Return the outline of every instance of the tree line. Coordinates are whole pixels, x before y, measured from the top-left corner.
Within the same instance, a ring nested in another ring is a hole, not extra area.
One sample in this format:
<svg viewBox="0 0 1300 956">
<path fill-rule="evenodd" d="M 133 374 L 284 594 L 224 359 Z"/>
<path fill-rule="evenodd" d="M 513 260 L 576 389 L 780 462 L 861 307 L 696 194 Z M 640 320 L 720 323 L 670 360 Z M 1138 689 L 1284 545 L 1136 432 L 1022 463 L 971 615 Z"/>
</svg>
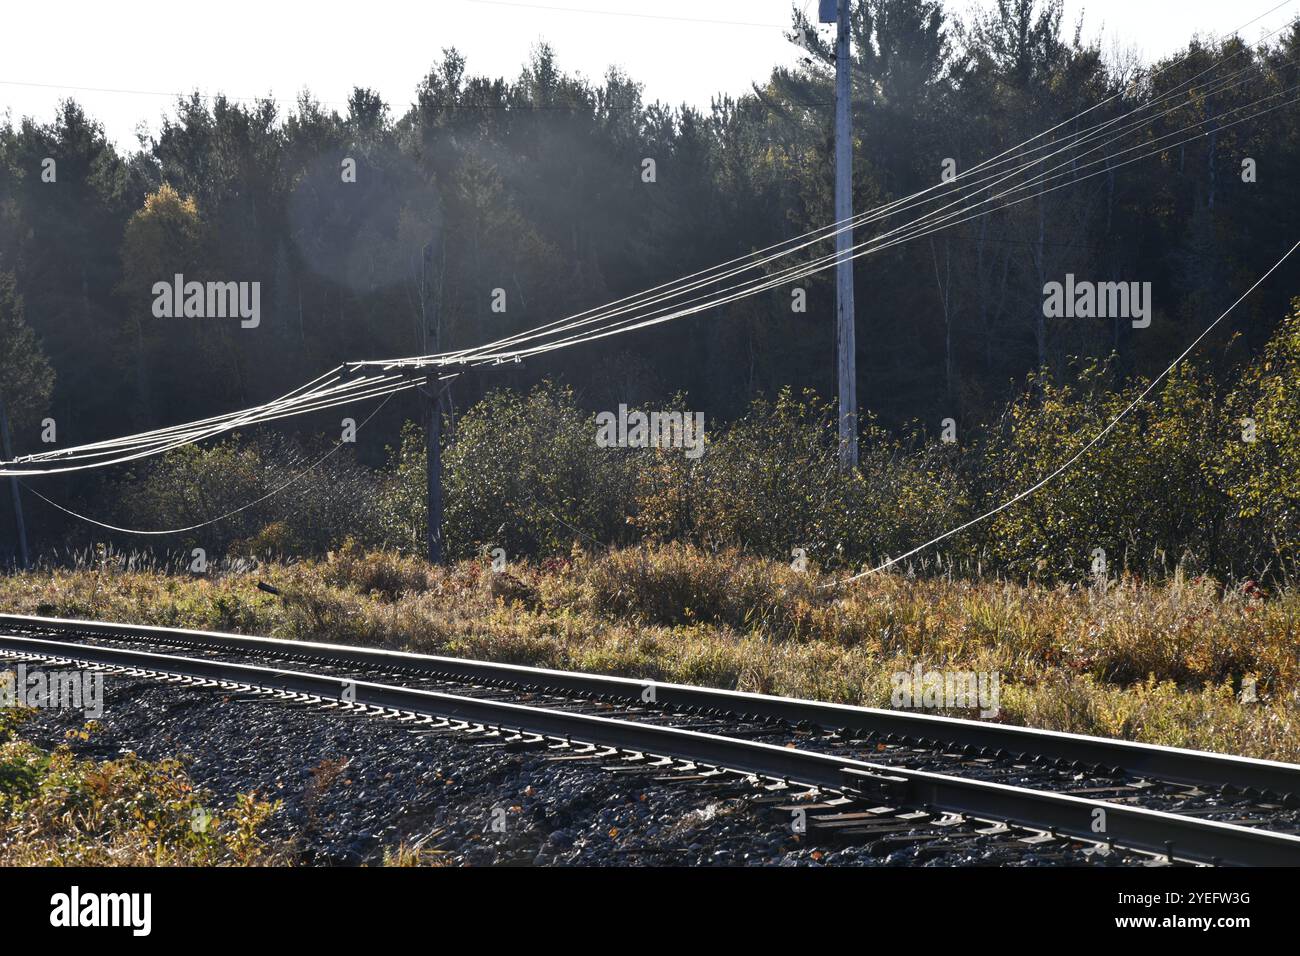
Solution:
<svg viewBox="0 0 1300 956">
<path fill-rule="evenodd" d="M 60 444 L 73 444 L 210 415 L 271 398 L 346 360 L 425 352 L 435 314 L 441 348 L 468 347 L 581 311 L 833 221 L 833 73 L 825 40 L 813 37 L 796 67 L 774 69 L 742 96 L 717 96 L 708 110 L 646 101 L 641 83 L 613 68 L 598 82 L 568 73 L 543 44 L 514 78 L 479 76 L 454 48 L 443 49 L 404 108 L 357 87 L 339 111 L 304 93 L 291 106 L 194 95 L 176 101 L 157 134 L 123 151 L 73 99 L 48 120 L 7 118 L 0 128 L 0 380 L 19 452 L 41 448 L 41 420 L 53 418 Z M 859 399 L 890 441 L 952 421 L 963 437 L 999 422 L 1030 380 L 1062 389 L 1092 360 L 1103 360 L 1117 387 L 1155 373 L 1296 239 L 1300 210 L 1289 193 L 1300 175 L 1300 113 L 1292 106 L 1222 130 L 1212 124 L 1193 142 L 857 262 Z M 1285 104 L 1296 86 L 1300 31 L 1294 24 L 1261 45 L 1198 36 L 1153 71 L 1084 37 L 1087 24 L 1064 24 L 1061 0 L 1000 0 L 988 10 L 957 18 L 935 0 L 854 0 L 854 208 L 867 209 L 939 182 L 946 163 L 961 171 L 1093 106 L 1083 125 L 1112 120 L 1185 84 L 1176 112 L 1152 120 L 1147 142 L 1239 106 Z M 783 389 L 833 395 L 834 286 L 829 273 L 806 279 L 807 311 L 794 311 L 785 287 L 673 323 L 457 379 L 451 393 L 453 417 L 497 387 L 526 392 L 547 378 L 569 384 L 584 409 L 663 405 L 679 394 L 713 423 L 742 419 L 755 400 L 775 401 Z M 157 319 L 151 287 L 179 273 L 187 279 L 261 282 L 262 319 L 255 329 L 230 321 Z M 1113 320 L 1045 317 L 1042 289 L 1065 276 L 1152 283 L 1153 321 L 1146 330 Z M 1266 348 L 1300 282 L 1291 263 L 1210 343 L 1208 376 L 1224 376 Z M 359 435 L 358 460 L 379 466 L 417 411 L 413 398 L 397 398 Z M 105 479 L 93 474 L 41 481 L 40 489 L 63 501 L 104 501 Z M 277 424 L 284 439 L 308 445 L 337 435 L 337 415 Z M 56 541 L 69 527 L 45 509 L 33 519 L 35 533 Z M 1231 74 L 1233 84 L 1203 95 L 1207 81 Z M 790 35 L 806 36 L 796 7 Z"/>
</svg>

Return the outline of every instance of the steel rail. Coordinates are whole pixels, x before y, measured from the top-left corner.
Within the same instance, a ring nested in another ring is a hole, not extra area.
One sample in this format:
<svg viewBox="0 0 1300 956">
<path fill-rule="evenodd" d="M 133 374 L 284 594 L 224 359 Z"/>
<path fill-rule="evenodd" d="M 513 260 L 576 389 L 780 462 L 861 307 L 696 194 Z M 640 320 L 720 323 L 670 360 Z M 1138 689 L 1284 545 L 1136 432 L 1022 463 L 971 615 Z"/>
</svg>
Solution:
<svg viewBox="0 0 1300 956">
<path fill-rule="evenodd" d="M 13 655 L 52 662 L 118 668 L 152 677 L 190 679 L 301 695 L 322 703 L 339 702 L 385 715 L 411 714 L 459 721 L 501 731 L 550 737 L 570 744 L 575 740 L 641 754 L 683 759 L 736 772 L 809 785 L 843 793 L 1038 829 L 1092 843 L 1101 842 L 1190 862 L 1236 865 L 1300 865 L 1300 836 L 1269 831 L 1093 799 L 891 766 L 697 731 L 424 690 L 255 665 L 12 635 L 0 635 L 0 649 Z"/>
<path fill-rule="evenodd" d="M 122 623 L 0 614 L 0 627 L 50 633 L 78 633 L 183 645 L 208 646 L 309 660 L 319 659 L 491 684 L 518 686 L 641 703 L 652 693 L 655 704 L 802 723 L 958 747 L 1031 756 L 1087 767 L 1119 767 L 1133 775 L 1177 783 L 1218 787 L 1226 785 L 1273 796 L 1300 795 L 1300 765 L 1253 758 L 929 714 L 873 708 L 665 682 L 371 648 Z"/>
</svg>

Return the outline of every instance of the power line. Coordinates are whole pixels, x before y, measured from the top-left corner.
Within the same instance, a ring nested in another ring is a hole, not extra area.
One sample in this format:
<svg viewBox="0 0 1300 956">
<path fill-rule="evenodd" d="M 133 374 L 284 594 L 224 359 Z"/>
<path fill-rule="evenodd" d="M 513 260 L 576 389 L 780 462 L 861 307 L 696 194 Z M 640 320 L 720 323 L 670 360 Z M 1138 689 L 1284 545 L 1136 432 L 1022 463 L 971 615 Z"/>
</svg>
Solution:
<svg viewBox="0 0 1300 956">
<path fill-rule="evenodd" d="M 362 387 L 348 389 L 344 386 L 307 393 L 293 404 L 280 402 L 232 414 L 219 423 L 206 428 L 180 432 L 149 444 L 140 451 L 138 436 L 126 436 L 90 452 L 79 446 L 60 451 L 22 457 L 9 464 L 17 464 L 35 461 L 75 461 L 115 454 L 132 447 L 138 450 L 113 459 L 72 466 L 41 469 L 0 470 L 0 475 L 29 475 L 62 473 L 119 464 L 151 456 L 246 426 L 258 424 L 383 396 L 417 387 L 421 383 L 398 376 L 385 376 L 382 380 L 365 383 Z M 443 381 L 455 375 L 440 376 Z"/>
<path fill-rule="evenodd" d="M 197 423 L 97 444 L 27 456 L 15 463 L 108 456 L 126 448 L 137 449 L 131 454 L 120 457 L 111 462 L 97 462 L 76 467 L 95 467 L 142 457 L 195 441 L 239 426 L 332 406 L 382 392 L 357 392 L 358 388 L 379 388 L 386 392 L 390 387 L 399 389 L 407 386 L 395 384 L 401 377 L 390 375 L 356 380 L 350 383 L 337 384 L 339 375 L 328 373 L 315 381 L 327 380 L 323 386 L 309 388 L 301 394 L 290 393 L 286 399 L 253 409 L 210 420 L 211 424 Z M 791 267 L 773 276 L 766 276 L 723 291 L 726 295 L 704 295 L 667 314 L 633 316 L 607 328 L 524 349 L 516 348 L 495 355 L 489 351 L 491 345 L 458 353 L 419 357 L 413 360 L 384 363 L 391 368 L 399 364 L 423 364 L 475 361 L 495 361 L 529 355 L 642 327 L 690 314 L 752 294 L 781 283 L 812 274 L 826 267 L 834 256 L 828 256 Z M 933 231 L 951 222 L 958 214 L 971 211 L 969 206 L 942 218 L 936 218 L 937 214 L 954 206 L 962 205 L 963 200 L 959 199 L 912 222 L 854 247 L 854 257 L 874 253 Z M 993 195 L 976 205 L 990 206 L 1008 195 L 1070 176 L 1079 181 L 1076 156 L 1073 161 L 1047 169 L 1026 183 Z M 607 319 L 621 312 L 626 313 L 649 303 L 643 302 L 618 310 L 596 310 L 595 316 L 581 322 L 567 322 L 563 320 L 544 334 L 550 335 L 570 331 L 580 325 Z M 1139 147 L 1131 148 L 1084 165 L 1085 169 L 1103 162 L 1107 164 L 1106 172 L 1113 171 L 1109 160 Z M 1003 182 L 1020 171 L 1049 157 L 1043 157 L 1002 176 L 998 181 Z M 543 333 L 535 332 L 505 340 L 514 345 Z M 1216 120 L 1253 104 L 1228 110 L 1211 120 L 1204 120 L 1194 126 Z M 1069 164 L 1073 171 L 1055 176 L 1050 175 L 1055 169 L 1062 169 Z M 1148 146 L 1178 134 L 1171 133 L 1143 144 Z M 726 274 L 731 275 L 753 268 L 752 263 Z M 658 299 L 680 296 L 683 287 Z M 22 474 L 45 473 L 24 468 Z M 695 283 L 694 288 L 718 280 L 714 278 L 703 283 Z M 1056 149 L 1055 155 L 1068 150 L 1068 146 Z M 74 467 L 49 471 L 78 470 Z M 968 215 L 963 222 L 976 217 Z M 1169 147 L 1162 147 L 1153 152 L 1159 152 Z M 1040 195 L 1050 190 L 1040 189 Z M 1175 110 L 1166 110 L 1163 116 Z M 1110 142 L 1120 137 L 1111 137 Z"/>
<path fill-rule="evenodd" d="M 1081 117 L 1118 97 L 1117 93 L 1045 131 L 958 175 L 952 183 L 935 185 L 903 198 L 876 208 L 844 222 L 840 222 L 766 248 L 748 257 L 741 257 L 673 282 L 616 301 L 605 307 L 587 311 L 487 345 L 453 354 L 460 360 L 475 353 L 482 354 L 492 349 L 537 338 L 549 330 L 549 335 L 567 328 L 595 323 L 609 317 L 629 311 L 637 304 L 646 305 L 679 295 L 683 292 L 719 281 L 771 262 L 785 255 L 838 235 L 844 231 L 920 204 L 918 198 L 949 185 L 953 187 L 947 195 L 960 192 L 964 188 L 973 188 L 997 178 L 998 173 L 967 185 L 964 178 L 982 169 L 991 168 L 1013 160 L 1017 155 L 1023 156 L 1023 147 L 1075 121 Z M 1066 144 L 1057 148 L 1051 154 L 1024 162 L 1016 169 L 998 179 L 996 185 L 1031 166 L 1063 153 L 1095 136 L 1126 117 L 1120 116 L 1067 136 Z M 1152 100 L 1140 105 L 1126 115 L 1131 116 L 1173 97 L 1221 64 L 1239 56 L 1252 46 L 1248 45 L 1236 53 L 1220 57 L 1206 69 Z M 399 361 L 375 362 L 389 369 L 410 363 L 419 366 L 441 358 L 445 360 L 446 356 L 419 356 Z M 1226 82 L 1252 69 L 1249 65 L 1233 74 L 1216 80 L 1207 88 L 1197 92 L 1202 95 L 1223 90 Z M 739 262 L 747 263 L 723 275 L 692 283 L 688 281 Z M 1161 118 L 1190 104 L 1184 103 L 1167 110 L 1155 117 L 1131 124 L 1125 132 Z M 1152 76 L 1157 76 L 1190 58 L 1190 54 L 1157 70 Z M 677 290 L 646 300 L 644 296 L 669 288 L 677 284 Z M 1056 146 L 1054 141 L 1031 148 L 1031 153 Z M 1261 44 L 1284 27 L 1263 36 L 1256 44 Z M 780 251 L 760 261 L 758 257 L 778 248 Z M 611 307 L 621 304 L 623 308 L 610 312 Z M 579 322 L 573 321 L 583 316 L 588 317 Z M 809 241 L 799 242 L 812 236 Z"/>
<path fill-rule="evenodd" d="M 1028 182 L 997 194 L 972 207 L 966 207 L 939 219 L 932 219 L 941 209 L 853 247 L 855 258 L 872 254 L 965 222 L 1046 194 L 1077 182 L 1103 175 L 1136 161 L 1153 156 L 1200 138 L 1206 134 L 1197 134 L 1180 142 L 1166 145 L 1114 166 L 1109 165 L 1110 160 L 1147 144 L 1141 144 L 1084 165 L 1084 169 L 1104 163 L 1106 168 L 1082 177 L 1077 176 L 1077 169 L 1048 178 L 1049 169 Z M 479 363 L 489 360 L 498 362 L 513 356 L 526 356 L 678 318 L 739 299 L 825 270 L 837 260 L 835 254 L 829 254 L 761 279 L 754 279 L 725 291 L 741 289 L 739 293 L 718 297 L 702 296 L 688 302 L 704 302 L 651 318 L 634 317 L 600 331 L 526 349 L 477 356 Z M 955 219 L 959 214 L 1044 183 L 1068 178 L 1072 180 L 973 215 Z M 1151 141 L 1157 142 L 1256 104 L 1300 88 L 1299 85 L 1242 107 L 1238 107 Z M 1294 99 L 1219 127 L 1222 130 L 1297 102 Z M 1063 163 L 1052 169 L 1061 169 L 1073 163 Z M 959 200 L 942 208 L 948 208 L 965 200 Z M 425 361 L 440 361 L 435 355 Z"/>
<path fill-rule="evenodd" d="M 723 290 L 724 294 L 703 295 L 687 302 L 688 308 L 679 308 L 666 315 L 637 315 L 595 331 L 527 348 L 502 348 L 571 331 L 581 326 L 602 322 L 655 303 L 681 296 L 684 293 L 771 263 L 804 248 L 868 221 L 877 220 L 927 201 L 917 198 L 949 186 L 950 190 L 932 198 L 945 199 L 995 180 L 993 187 L 1055 156 L 1062 154 L 1103 134 L 1101 133 L 1126 117 L 1118 117 L 1067 137 L 1063 146 L 1052 141 L 1033 148 L 1031 152 L 1053 148 L 1052 153 L 1022 162 L 1008 173 L 996 173 L 971 183 L 965 178 L 982 169 L 990 169 L 1012 160 L 1022 148 L 1098 108 L 1095 104 L 1069 119 L 970 169 L 949 184 L 938 184 L 841 223 L 837 223 L 769 247 L 760 251 L 612 303 L 611 305 L 578 314 L 493 343 L 452 353 L 352 364 L 353 369 L 366 365 L 383 365 L 386 373 L 398 367 L 475 363 L 513 359 L 640 328 L 709 309 L 819 271 L 836 256 L 825 257 Z M 106 457 L 126 449 L 135 449 L 131 455 L 71 468 L 50 469 L 46 471 L 27 469 L 0 472 L 0 474 L 46 474 L 55 471 L 79 470 L 79 468 L 100 467 L 164 451 L 245 425 L 324 408 L 388 392 L 390 384 L 401 378 L 395 374 L 339 384 L 338 369 L 270 404 L 207 420 L 88 446 L 25 456 L 12 463 Z M 853 247 L 855 259 L 958 223 L 950 222 L 961 212 L 969 212 L 969 205 L 948 216 L 937 218 L 943 211 L 968 201 L 962 197 L 897 228 Z M 1072 165 L 1075 182 L 1077 179 L 1077 156 L 1070 162 L 1045 170 L 1029 182 L 994 195 L 975 206 L 990 205 L 1015 192 L 1051 181 L 1050 173 L 1067 165 Z M 1191 80 L 1181 83 L 1175 89 L 1139 106 L 1127 115 L 1130 117 L 1173 96 L 1183 87 L 1243 52 L 1222 57 Z M 1088 152 L 1103 148 L 1135 129 L 1153 122 L 1186 106 L 1185 103 L 1171 108 L 1147 120 L 1133 122 L 1117 134 L 1111 131 L 1109 140 Z M 1244 70 L 1217 80 L 1206 89 L 1216 91 Z M 698 280 L 736 263 L 744 263 L 720 275 Z M 979 215 L 1025 200 L 1022 199 L 993 208 Z M 329 381 L 312 390 L 310 386 L 329 377 Z M 391 385 L 394 390 L 413 386 Z M 1156 142 L 1176 134 L 1167 134 Z M 1222 116 L 1245 107 L 1227 111 Z M 968 221 L 975 215 L 957 221 Z M 1117 93 L 1102 103 L 1113 100 Z M 622 308 L 610 308 L 622 304 Z"/>
<path fill-rule="evenodd" d="M 7 86 L 122 95 L 133 95 L 185 100 L 192 98 L 207 100 L 223 99 L 231 102 L 252 103 L 274 102 L 275 98 L 269 94 L 262 96 L 238 96 L 221 92 L 208 94 L 192 91 L 168 91 L 121 87 L 112 87 L 0 79 L 0 85 Z M 787 25 L 765 22 L 685 17 L 620 10 L 606 10 L 526 3 L 509 0 L 462 0 L 467 3 L 528 9 L 704 24 L 754 27 L 768 29 L 785 29 Z M 448 110 L 577 110 L 598 108 L 596 104 L 443 104 L 437 108 Z M 1227 36 L 1233 36 L 1294 1 L 1286 0 L 1228 32 Z M 316 100 L 317 105 L 344 109 L 348 104 L 344 101 L 328 101 Z M 616 110 L 641 108 L 636 105 L 601 104 L 599 108 Z M 1191 58 L 1188 53 L 1157 71 L 1152 77 Z M 810 3 L 805 3 L 804 16 Z M 1140 82 L 1140 76 L 1131 85 Z M 823 103 L 803 105 L 828 105 Z"/>
<path fill-rule="evenodd" d="M 767 22 L 744 21 L 710 18 L 687 17 L 622 10 L 608 10 L 596 8 L 583 8 L 544 4 L 517 2 L 513 0 L 463 0 L 466 2 L 481 5 L 500 6 L 534 10 L 620 17 L 712 25 L 738 26 L 771 29 L 785 29 L 787 25 Z"/>
<path fill-rule="evenodd" d="M 224 520 L 251 508 L 281 493 L 337 452 L 346 443 L 340 440 L 323 455 L 297 473 L 287 481 L 260 497 L 218 516 L 189 526 L 163 530 L 149 530 L 126 528 L 106 523 L 69 509 L 36 491 L 24 482 L 22 483 L 26 490 L 60 511 L 85 522 L 116 532 L 146 536 L 160 536 L 189 532 Z M 383 409 L 394 393 L 390 392 L 384 399 L 358 427 L 358 431 L 363 428 Z"/>
<path fill-rule="evenodd" d="M 1082 177 L 1067 172 L 1047 179 L 1048 170 L 1028 182 L 938 219 L 932 218 L 939 210 L 853 247 L 853 258 L 870 255 L 1050 193 L 1074 183 L 1104 175 L 1138 160 L 1154 156 L 1204 136 L 1198 133 L 1178 143 L 1161 146 L 1139 156 Z M 735 301 L 823 271 L 835 263 L 837 255 L 832 253 L 804 263 L 795 265 L 773 275 L 752 279 L 723 291 L 725 295 L 715 293 L 698 297 L 675 309 L 650 316 L 634 316 L 601 329 L 525 349 L 517 349 L 495 353 L 480 353 L 472 357 L 473 364 L 499 363 L 503 361 L 536 354 L 670 321 Z M 1071 180 L 962 218 L 955 217 L 981 205 L 987 205 L 1013 193 L 1026 191 L 1035 185 L 1061 179 Z M 1300 100 L 1297 98 L 1218 128 L 1225 129 Z M 1156 142 L 1232 113 L 1235 109 L 1159 138 Z M 428 356 L 413 361 L 436 364 L 454 361 L 441 356 Z M 1100 164 L 1139 147 L 1132 147 L 1088 164 L 1084 168 Z M 1056 170 L 1071 164 L 1063 162 Z M 455 361 L 469 361 L 462 357 Z M 963 201 L 959 200 L 944 209 Z"/>
<path fill-rule="evenodd" d="M 99 93 L 149 96 L 187 101 L 194 98 L 209 101 L 221 99 L 231 102 L 258 104 L 279 102 L 271 95 L 252 97 L 236 96 L 223 93 L 205 94 L 195 90 L 188 92 L 85 86 L 28 81 L 0 80 L 0 85 L 69 91 L 83 93 Z M 593 102 L 569 104 L 508 103 L 457 103 L 437 104 L 435 110 L 460 111 L 497 111 L 520 112 L 547 111 L 615 111 L 645 109 L 643 104 L 621 104 Z M 347 108 L 349 104 L 341 101 L 311 100 L 313 104 L 334 109 Z"/>
<path fill-rule="evenodd" d="M 849 583 L 884 570 L 944 540 L 992 517 L 1019 501 L 1028 497 L 1048 484 L 1071 467 L 1108 434 L 1165 378 L 1200 344 L 1210 332 L 1244 301 L 1288 259 L 1300 246 L 1299 240 L 1223 313 L 1209 324 L 1177 358 L 1142 390 L 1139 395 L 1078 451 L 1055 470 L 1031 486 L 994 508 L 941 534 L 901 555 L 890 559 L 875 567 L 845 579 L 821 586 L 827 588 Z"/>
<path fill-rule="evenodd" d="M 158 453 L 242 426 L 317 410 L 412 387 L 419 383 L 401 382 L 400 376 L 390 375 L 359 379 L 351 383 L 337 384 L 339 375 L 328 373 L 313 382 L 327 381 L 313 389 L 310 383 L 274 403 L 210 420 L 211 424 L 195 423 L 98 444 L 27 456 L 13 463 L 59 459 L 63 460 L 110 455 L 128 447 L 137 449 L 133 453 L 108 461 L 45 470 L 21 469 L 0 473 L 26 475 L 78 470 L 123 462 Z M 756 279 L 724 291 L 726 296 L 708 295 L 666 314 L 634 316 L 606 328 L 524 349 L 516 349 L 499 355 L 473 350 L 456 358 L 445 356 L 419 357 L 422 364 L 475 360 L 476 364 L 535 354 L 657 324 L 730 302 L 817 272 L 829 266 L 835 258 L 834 254 L 793 266 L 775 275 Z M 937 210 L 904 226 L 853 247 L 854 258 L 880 251 L 938 230 L 1035 197 L 1031 195 L 952 222 L 957 214 L 971 211 L 969 206 L 938 220 L 933 219 Z M 1038 181 L 1044 183 L 1068 177 L 1070 172 L 1048 178 L 1053 169 L 1048 169 L 1029 182 L 990 197 L 976 205 L 989 205 L 1015 192 L 1027 190 Z M 1107 169 L 1079 178 L 1074 170 L 1074 182 L 1112 171 L 1108 157 L 1083 166 L 1084 168 L 1106 162 Z M 1239 107 L 1192 126 L 1202 125 L 1246 107 Z M 1071 184 L 1066 183 L 1040 190 L 1038 196 Z M 1171 148 L 1163 145 L 1144 155 L 1150 156 Z M 567 331 L 573 326 L 563 324 L 551 333 Z M 1172 133 L 1151 142 L 1156 142 L 1178 133 Z"/>
</svg>

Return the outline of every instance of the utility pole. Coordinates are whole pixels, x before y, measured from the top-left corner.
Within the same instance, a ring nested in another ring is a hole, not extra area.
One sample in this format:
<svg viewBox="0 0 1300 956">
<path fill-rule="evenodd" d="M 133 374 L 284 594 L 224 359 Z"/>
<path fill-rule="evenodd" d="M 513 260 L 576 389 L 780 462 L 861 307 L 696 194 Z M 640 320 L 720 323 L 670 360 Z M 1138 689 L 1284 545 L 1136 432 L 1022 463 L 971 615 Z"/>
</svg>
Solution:
<svg viewBox="0 0 1300 956">
<path fill-rule="evenodd" d="M 426 377 L 427 409 L 426 434 L 426 449 L 427 525 L 426 540 L 427 558 L 431 564 L 443 564 L 442 520 L 443 516 L 442 487 L 440 389 L 439 375 L 435 372 Z"/>
<path fill-rule="evenodd" d="M 856 355 L 852 250 L 853 231 L 844 227 L 853 215 L 852 188 L 851 60 L 850 53 L 850 0 L 821 0 L 818 17 L 822 23 L 834 22 L 837 26 L 836 54 L 835 217 L 840 230 L 836 237 L 837 266 L 836 270 L 837 364 L 840 471 L 854 470 L 858 464 L 858 409 L 856 393 Z"/>
<path fill-rule="evenodd" d="M 26 571 L 29 567 L 29 554 L 19 484 L 17 476 L 11 476 L 10 481 L 18 547 L 19 568 Z M 7 414 L 3 399 L 0 396 L 0 449 L 4 460 L 13 460 Z"/>
<path fill-rule="evenodd" d="M 429 562 L 436 565 L 444 563 L 442 525 L 443 521 L 441 435 L 441 385 L 436 366 L 432 366 L 432 371 L 426 376 L 424 391 L 427 403 L 426 412 L 426 497 L 427 511 L 426 534 L 426 554 Z M 430 241 L 423 249 L 420 292 L 426 354 L 435 354 L 440 348 L 440 317 L 437 303 L 432 303 L 429 288 L 429 274 L 433 245 Z"/>
</svg>

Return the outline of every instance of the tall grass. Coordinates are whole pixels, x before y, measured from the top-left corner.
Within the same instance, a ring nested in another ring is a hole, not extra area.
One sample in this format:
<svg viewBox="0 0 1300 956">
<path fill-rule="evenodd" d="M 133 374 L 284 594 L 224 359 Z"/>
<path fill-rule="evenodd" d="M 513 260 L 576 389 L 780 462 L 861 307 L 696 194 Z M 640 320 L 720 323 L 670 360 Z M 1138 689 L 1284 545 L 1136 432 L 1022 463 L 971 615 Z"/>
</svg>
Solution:
<svg viewBox="0 0 1300 956">
<path fill-rule="evenodd" d="M 890 675 L 914 667 L 997 672 L 1004 687 L 1000 721 L 1299 760 L 1296 695 L 1300 673 L 1300 595 L 1177 576 L 1161 584 L 1130 577 L 1091 586 L 881 574 L 841 587 L 833 576 L 727 550 L 708 552 L 686 545 L 638 547 L 514 565 L 496 574 L 485 560 L 465 560 L 437 569 L 411 557 L 348 546 L 319 560 L 249 567 L 219 566 L 203 577 L 166 567 L 141 570 L 121 561 L 101 561 L 79 568 L 50 568 L 0 579 L 0 608 L 10 612 L 76 616 L 370 645 L 809 697 L 872 706 L 890 706 Z M 279 596 L 256 589 L 259 580 L 274 584 Z"/>
</svg>

